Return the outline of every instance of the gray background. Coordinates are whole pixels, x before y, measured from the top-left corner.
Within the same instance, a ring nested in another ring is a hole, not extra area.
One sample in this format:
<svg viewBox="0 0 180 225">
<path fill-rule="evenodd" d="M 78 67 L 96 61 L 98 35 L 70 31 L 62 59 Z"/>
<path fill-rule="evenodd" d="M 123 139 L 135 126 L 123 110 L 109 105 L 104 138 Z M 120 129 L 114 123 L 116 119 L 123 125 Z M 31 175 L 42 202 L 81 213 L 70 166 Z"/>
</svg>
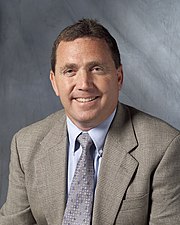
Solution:
<svg viewBox="0 0 180 225">
<path fill-rule="evenodd" d="M 107 27 L 117 40 L 120 48 L 124 71 L 125 76 L 123 89 L 120 96 L 121 101 L 163 119 L 180 130 L 180 103 L 179 105 L 180 94 L 180 0 L 174 0 L 97 0 L 58 0 L 1 0 L 0 5 L 0 206 L 5 200 L 8 183 L 8 168 L 10 149 L 10 142 L 13 134 L 21 128 L 44 117 L 60 108 L 59 101 L 54 95 L 49 82 L 50 56 L 52 43 L 61 29 L 79 19 L 83 17 L 87 17 L 96 18 Z"/>
</svg>

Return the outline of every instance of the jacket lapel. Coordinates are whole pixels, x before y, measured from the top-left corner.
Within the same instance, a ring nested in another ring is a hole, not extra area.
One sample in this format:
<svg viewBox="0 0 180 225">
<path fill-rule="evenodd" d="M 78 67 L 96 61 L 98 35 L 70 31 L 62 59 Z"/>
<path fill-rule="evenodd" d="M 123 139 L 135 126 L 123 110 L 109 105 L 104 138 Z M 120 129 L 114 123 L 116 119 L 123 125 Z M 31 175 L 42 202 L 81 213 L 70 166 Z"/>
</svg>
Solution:
<svg viewBox="0 0 180 225">
<path fill-rule="evenodd" d="M 64 116 L 59 117 L 55 125 L 46 136 L 41 143 L 42 153 L 41 157 L 36 161 L 36 170 L 38 182 L 38 186 L 39 194 L 43 208 L 46 220 L 49 224 L 53 225 L 57 224 L 61 224 L 63 217 L 65 207 L 66 199 L 66 180 L 67 172 L 66 174 L 67 168 L 67 138 L 66 123 L 65 114 Z"/>
<path fill-rule="evenodd" d="M 117 112 L 113 122 L 108 133 L 103 151 L 103 155 L 100 168 L 98 181 L 96 189 L 94 206 L 93 215 L 93 225 L 97 225 L 101 224 L 106 225 L 114 224 L 115 219 L 119 209 L 122 203 L 123 197 L 131 180 L 133 175 L 138 167 L 138 162 L 128 153 L 132 150 L 137 146 L 137 141 L 135 136 L 128 109 L 119 104 Z"/>
</svg>

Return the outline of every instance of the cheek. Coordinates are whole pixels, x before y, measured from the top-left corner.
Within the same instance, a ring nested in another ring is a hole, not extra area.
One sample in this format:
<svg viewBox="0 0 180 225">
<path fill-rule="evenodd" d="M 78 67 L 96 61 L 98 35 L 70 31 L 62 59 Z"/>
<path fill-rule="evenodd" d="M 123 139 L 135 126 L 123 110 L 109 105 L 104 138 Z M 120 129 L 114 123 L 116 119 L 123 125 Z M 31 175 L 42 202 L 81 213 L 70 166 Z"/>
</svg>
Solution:
<svg viewBox="0 0 180 225">
<path fill-rule="evenodd" d="M 116 79 L 105 79 L 100 81 L 98 86 L 99 90 L 101 90 L 102 93 L 106 94 L 106 93 L 110 95 L 119 91 L 119 87 L 118 83 Z"/>
<path fill-rule="evenodd" d="M 96 87 L 103 92 L 105 91 L 103 90 L 107 90 L 110 84 L 111 80 L 110 78 L 109 80 L 109 78 L 105 76 L 106 77 L 99 77 L 101 76 L 98 77 L 93 81 Z"/>
<path fill-rule="evenodd" d="M 59 95 L 62 100 L 66 100 L 70 98 L 71 96 L 72 91 L 73 89 L 73 85 L 72 87 L 71 82 L 66 82 L 62 81 L 64 82 L 59 83 L 58 88 Z"/>
</svg>

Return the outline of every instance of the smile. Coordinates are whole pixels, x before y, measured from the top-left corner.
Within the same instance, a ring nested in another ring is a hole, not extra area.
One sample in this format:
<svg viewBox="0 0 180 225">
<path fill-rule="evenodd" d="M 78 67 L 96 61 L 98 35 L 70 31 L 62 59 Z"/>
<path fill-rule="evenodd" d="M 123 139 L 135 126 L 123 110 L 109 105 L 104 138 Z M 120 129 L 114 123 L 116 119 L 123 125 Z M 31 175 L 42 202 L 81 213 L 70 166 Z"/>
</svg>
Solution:
<svg viewBox="0 0 180 225">
<path fill-rule="evenodd" d="M 98 97 L 92 97 L 88 98 L 76 98 L 76 101 L 84 103 L 85 102 L 90 102 L 96 99 Z"/>
</svg>

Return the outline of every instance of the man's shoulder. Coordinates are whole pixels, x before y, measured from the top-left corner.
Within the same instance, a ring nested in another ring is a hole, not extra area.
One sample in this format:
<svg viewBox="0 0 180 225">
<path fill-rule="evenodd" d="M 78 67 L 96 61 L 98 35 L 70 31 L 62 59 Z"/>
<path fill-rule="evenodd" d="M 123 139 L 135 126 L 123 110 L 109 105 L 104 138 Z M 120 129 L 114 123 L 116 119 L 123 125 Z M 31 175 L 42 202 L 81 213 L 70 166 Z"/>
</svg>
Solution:
<svg viewBox="0 0 180 225">
<path fill-rule="evenodd" d="M 63 109 L 49 115 L 41 120 L 40 120 L 25 127 L 19 130 L 16 135 L 21 138 L 21 137 L 24 138 L 27 136 L 29 136 L 33 137 L 33 136 L 37 137 L 42 135 L 43 138 L 53 127 L 54 127 L 57 122 L 62 123 L 60 122 L 65 120 L 65 116 L 64 109 Z"/>
<path fill-rule="evenodd" d="M 133 107 L 125 105 L 124 107 L 125 107 L 128 109 L 132 123 L 135 129 L 142 133 L 148 133 L 148 135 L 157 135 L 157 133 L 160 137 L 162 135 L 175 136 L 180 134 L 180 131 L 175 128 L 171 125 L 167 123 L 167 122 L 148 113 L 142 111 Z"/>
</svg>

